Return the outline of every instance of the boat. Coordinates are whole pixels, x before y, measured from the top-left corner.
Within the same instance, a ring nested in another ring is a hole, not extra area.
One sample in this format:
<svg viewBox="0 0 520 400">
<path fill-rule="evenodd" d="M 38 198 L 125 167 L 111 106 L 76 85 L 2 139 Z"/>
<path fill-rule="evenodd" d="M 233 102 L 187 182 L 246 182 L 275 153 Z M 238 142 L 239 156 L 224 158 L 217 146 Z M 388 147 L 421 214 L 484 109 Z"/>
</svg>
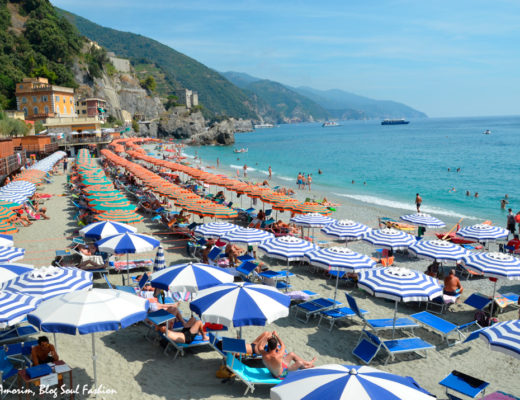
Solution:
<svg viewBox="0 0 520 400">
<path fill-rule="evenodd" d="M 448 233 L 436 233 L 437 238 L 444 240 L 450 241 L 452 243 L 460 245 L 475 243 L 475 241 L 470 239 L 466 239 L 459 236 L 457 236 L 455 232 L 452 232 Z"/>
<path fill-rule="evenodd" d="M 255 129 L 270 128 L 274 128 L 274 125 L 272 124 L 267 123 L 263 123 L 261 124 L 255 124 L 254 127 Z"/>
<path fill-rule="evenodd" d="M 488 135 L 492 133 L 491 132 L 489 129 L 485 131 L 482 133 Z"/>
<path fill-rule="evenodd" d="M 401 119 L 384 119 L 381 123 L 381 125 L 396 125 L 405 124 L 409 124 L 409 121 L 407 121 L 403 118 Z"/>
<path fill-rule="evenodd" d="M 322 124 L 322 127 L 333 127 L 340 126 L 337 122 L 333 121 L 327 121 Z"/>
<path fill-rule="evenodd" d="M 244 153 L 248 152 L 248 148 L 243 148 L 239 149 L 235 149 L 233 150 L 235 154 L 236 153 Z"/>
</svg>

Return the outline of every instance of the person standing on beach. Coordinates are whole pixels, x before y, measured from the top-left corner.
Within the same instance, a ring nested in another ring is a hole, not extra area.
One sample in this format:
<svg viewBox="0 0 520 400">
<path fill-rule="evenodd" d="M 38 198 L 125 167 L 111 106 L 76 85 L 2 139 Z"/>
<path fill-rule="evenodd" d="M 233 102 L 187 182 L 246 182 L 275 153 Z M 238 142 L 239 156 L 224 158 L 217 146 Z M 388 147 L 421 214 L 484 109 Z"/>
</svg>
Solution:
<svg viewBox="0 0 520 400">
<path fill-rule="evenodd" d="M 514 235 L 516 226 L 515 225 L 515 216 L 514 216 L 511 208 L 509 208 L 508 211 L 507 219 L 507 223 L 506 225 L 511 234 Z"/>
<path fill-rule="evenodd" d="M 311 174 L 308 174 L 307 178 L 308 190 L 311 191 L 312 178 Z"/>
<path fill-rule="evenodd" d="M 416 193 L 415 203 L 416 205 L 417 210 L 418 214 L 420 212 L 420 208 L 422 203 L 422 199 L 420 195 L 418 194 L 420 193 Z"/>
<path fill-rule="evenodd" d="M 247 166 L 248 165 L 244 164 L 243 169 L 243 173 L 244 177 L 247 177 Z"/>
<path fill-rule="evenodd" d="M 299 172 L 297 178 L 297 188 L 300 189 L 301 189 L 302 183 L 302 176 L 301 172 Z"/>
<path fill-rule="evenodd" d="M 216 163 L 217 169 L 219 166 L 219 159 L 217 156 Z"/>
<path fill-rule="evenodd" d="M 272 177 L 272 169 L 270 165 L 268 168 L 269 178 L 270 181 Z"/>
<path fill-rule="evenodd" d="M 65 156 L 63 163 L 63 172 L 66 173 L 68 168 L 68 160 Z"/>
</svg>

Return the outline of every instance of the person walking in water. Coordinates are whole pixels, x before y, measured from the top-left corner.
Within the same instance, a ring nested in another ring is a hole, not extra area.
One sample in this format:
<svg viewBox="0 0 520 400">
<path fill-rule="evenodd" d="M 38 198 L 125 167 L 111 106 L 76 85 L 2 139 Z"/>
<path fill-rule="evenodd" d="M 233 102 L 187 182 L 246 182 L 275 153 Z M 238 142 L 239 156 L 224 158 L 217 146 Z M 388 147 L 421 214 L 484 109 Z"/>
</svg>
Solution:
<svg viewBox="0 0 520 400">
<path fill-rule="evenodd" d="M 415 202 L 418 214 L 420 212 L 420 208 L 422 203 L 422 199 L 420 195 L 419 194 L 418 192 L 416 195 Z"/>
<path fill-rule="evenodd" d="M 308 190 L 311 191 L 312 178 L 311 174 L 308 174 L 307 179 Z"/>
<path fill-rule="evenodd" d="M 270 165 L 268 168 L 269 177 L 269 181 L 272 177 L 272 169 Z"/>
<path fill-rule="evenodd" d="M 244 164 L 243 169 L 243 176 L 246 177 L 247 177 L 247 166 L 248 165 Z"/>
</svg>

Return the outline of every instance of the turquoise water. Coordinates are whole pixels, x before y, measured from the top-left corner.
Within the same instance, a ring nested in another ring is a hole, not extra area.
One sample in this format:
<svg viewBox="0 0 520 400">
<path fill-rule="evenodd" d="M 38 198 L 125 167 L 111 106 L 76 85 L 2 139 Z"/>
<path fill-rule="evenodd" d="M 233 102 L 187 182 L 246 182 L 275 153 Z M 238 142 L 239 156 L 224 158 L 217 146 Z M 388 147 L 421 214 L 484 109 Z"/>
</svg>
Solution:
<svg viewBox="0 0 520 400">
<path fill-rule="evenodd" d="M 297 172 L 312 173 L 313 183 L 330 192 L 359 201 L 383 206 L 413 209 L 415 194 L 420 193 L 423 199 L 423 210 L 442 216 L 461 216 L 493 220 L 501 225 L 505 224 L 505 211 L 500 209 L 500 200 L 508 193 L 510 206 L 516 213 L 520 208 L 520 159 L 519 155 L 520 135 L 520 117 L 483 117 L 479 118 L 454 118 L 414 120 L 408 125 L 382 126 L 379 121 L 344 121 L 341 126 L 323 128 L 318 123 L 308 124 L 282 125 L 272 129 L 260 129 L 250 133 L 235 134 L 235 146 L 219 147 L 215 146 L 188 148 L 185 153 L 194 155 L 196 151 L 202 159 L 214 165 L 218 156 L 221 166 L 242 170 L 244 163 L 251 167 L 250 176 L 264 178 L 270 164 L 274 175 L 294 188 Z M 248 153 L 234 154 L 233 148 L 248 147 Z M 490 136 L 482 133 L 487 129 L 492 130 Z M 476 191 L 480 197 L 473 197 Z M 318 175 L 318 169 L 324 172 Z M 468 190 L 472 196 L 466 196 Z"/>
</svg>

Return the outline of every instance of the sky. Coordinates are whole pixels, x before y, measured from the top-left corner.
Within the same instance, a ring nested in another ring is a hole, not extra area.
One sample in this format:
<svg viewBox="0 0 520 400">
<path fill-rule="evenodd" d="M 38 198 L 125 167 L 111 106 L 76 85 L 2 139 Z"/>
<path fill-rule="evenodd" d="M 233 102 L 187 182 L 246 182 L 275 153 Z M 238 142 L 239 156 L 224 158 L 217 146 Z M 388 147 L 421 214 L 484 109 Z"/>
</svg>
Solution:
<svg viewBox="0 0 520 400">
<path fill-rule="evenodd" d="M 309 86 L 320 90 L 339 89 L 376 99 L 402 102 L 433 117 L 513 115 L 520 113 L 520 0 L 448 0 L 424 1 L 328 0 L 324 1 L 284 0 L 206 0 L 188 1 L 166 0 L 50 0 L 54 5 L 110 28 L 141 34 L 161 42 L 217 71 L 236 71 L 294 86 Z"/>
</svg>

